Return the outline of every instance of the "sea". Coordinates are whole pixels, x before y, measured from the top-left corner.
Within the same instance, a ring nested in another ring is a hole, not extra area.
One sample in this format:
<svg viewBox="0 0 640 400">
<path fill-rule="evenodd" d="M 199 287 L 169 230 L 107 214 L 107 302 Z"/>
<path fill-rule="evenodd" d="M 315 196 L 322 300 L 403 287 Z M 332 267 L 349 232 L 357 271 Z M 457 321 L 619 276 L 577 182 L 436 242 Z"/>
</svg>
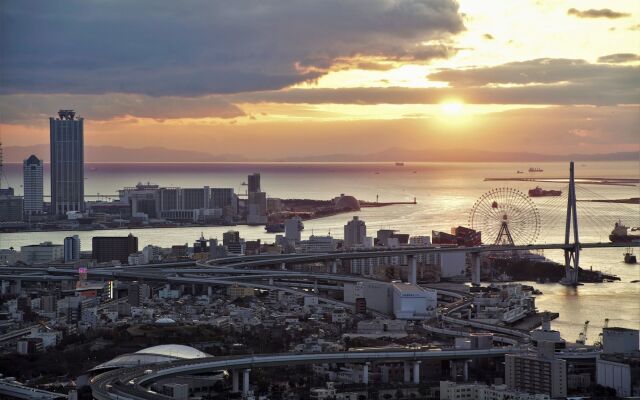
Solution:
<svg viewBox="0 0 640 400">
<path fill-rule="evenodd" d="M 421 163 L 405 162 L 403 166 L 393 163 L 133 163 L 129 164 L 87 163 L 85 167 L 85 193 L 107 199 L 117 198 L 117 189 L 148 182 L 165 186 L 198 187 L 206 186 L 234 188 L 238 194 L 246 192 L 247 175 L 256 172 L 261 173 L 261 188 L 272 198 L 331 199 L 342 194 L 354 196 L 361 200 L 385 202 L 412 202 L 416 203 L 362 209 L 361 211 L 306 221 L 303 237 L 328 234 L 342 239 L 344 223 L 356 215 L 366 223 L 368 235 L 373 236 L 378 229 L 393 229 L 413 235 L 431 235 L 432 230 L 449 232 L 456 225 L 469 226 L 472 209 L 486 192 L 497 189 L 516 198 L 505 195 L 504 201 L 519 201 L 526 211 L 513 238 L 517 242 L 534 236 L 537 243 L 560 243 L 564 240 L 566 197 L 543 197 L 520 201 L 514 191 L 525 194 L 537 185 L 545 189 L 566 190 L 569 164 L 557 162 L 523 163 Z M 529 282 L 544 293 L 536 298 L 537 309 L 557 312 L 561 315 L 551 324 L 569 341 L 576 340 L 586 320 L 590 320 L 587 343 L 596 340 L 606 317 L 610 320 L 608 325 L 640 329 L 640 266 L 623 263 L 624 248 L 610 249 L 588 249 L 581 252 L 580 267 L 597 269 L 620 277 L 620 281 L 589 284 L 573 288 L 551 283 Z M 585 201 L 640 197 L 640 187 L 636 185 L 590 184 L 588 178 L 640 178 L 640 163 L 626 162 L 575 162 L 580 242 L 606 242 L 615 222 L 620 221 L 631 227 L 640 227 L 640 205 Z M 0 249 L 48 241 L 61 244 L 65 236 L 76 234 L 80 236 L 83 250 L 90 250 L 92 235 L 124 235 L 131 233 L 138 237 L 140 246 L 151 244 L 167 247 L 176 244 L 191 243 L 200 236 L 219 239 L 231 227 L 185 227 L 175 228 L 89 231 L 0 233 Z M 17 195 L 22 192 L 22 165 L 8 163 L 4 168 L 3 186 L 14 186 Z M 239 225 L 231 228 L 240 231 L 242 238 L 273 241 L 274 235 L 265 232 L 263 227 Z M 484 180 L 485 178 L 545 178 L 548 182 Z M 563 263 L 562 251 L 546 251 L 544 257 Z M 50 186 L 48 169 L 45 165 L 45 196 Z M 540 168 L 543 172 L 528 173 L 530 167 Z"/>
</svg>

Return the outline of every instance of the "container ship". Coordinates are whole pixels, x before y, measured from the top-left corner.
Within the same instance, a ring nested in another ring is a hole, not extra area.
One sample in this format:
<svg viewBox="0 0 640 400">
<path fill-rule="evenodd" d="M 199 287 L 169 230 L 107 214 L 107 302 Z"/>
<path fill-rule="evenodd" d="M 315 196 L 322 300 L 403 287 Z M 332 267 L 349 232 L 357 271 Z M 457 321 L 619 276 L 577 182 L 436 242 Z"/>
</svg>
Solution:
<svg viewBox="0 0 640 400">
<path fill-rule="evenodd" d="M 528 192 L 529 197 L 537 197 L 556 196 L 560 196 L 562 193 L 562 191 L 556 190 L 544 190 L 538 186 L 535 187 L 537 188 L 531 189 Z"/>
<path fill-rule="evenodd" d="M 530 169 L 529 167 L 529 172 L 532 173 L 539 172 L 543 172 L 543 169 L 536 167 L 531 167 Z"/>
<path fill-rule="evenodd" d="M 640 235 L 634 234 L 628 234 L 628 227 L 624 225 L 619 221 L 615 223 L 614 228 L 609 236 L 610 241 L 614 243 L 623 243 L 636 242 L 640 242 Z"/>
</svg>

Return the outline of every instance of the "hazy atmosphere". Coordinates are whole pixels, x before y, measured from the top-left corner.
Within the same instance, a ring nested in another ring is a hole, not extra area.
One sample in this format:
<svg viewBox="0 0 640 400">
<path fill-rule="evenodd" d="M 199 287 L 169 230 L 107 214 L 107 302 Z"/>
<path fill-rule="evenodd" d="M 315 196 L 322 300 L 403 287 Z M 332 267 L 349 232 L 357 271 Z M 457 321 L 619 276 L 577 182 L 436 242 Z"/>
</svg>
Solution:
<svg viewBox="0 0 640 400">
<path fill-rule="evenodd" d="M 62 106 L 77 110 L 86 120 L 86 146 L 151 147 L 202 152 L 159 156 L 152 148 L 149 154 L 154 160 L 275 160 L 291 158 L 330 160 L 366 155 L 365 160 L 380 160 L 376 153 L 400 149 L 433 151 L 442 149 L 550 154 L 637 152 L 640 92 L 638 81 L 640 43 L 638 39 L 640 3 L 633 0 L 618 0 L 605 9 L 599 1 L 527 1 L 377 0 L 268 2 L 245 0 L 223 5 L 205 0 L 181 10 L 177 19 L 174 1 L 127 2 L 123 1 L 5 2 L 2 6 L 0 129 L 8 161 L 20 161 L 23 154 L 35 150 L 11 148 L 48 143 L 48 119 Z M 87 161 L 123 160 L 120 150 L 100 149 L 101 158 L 88 153 Z M 392 154 L 410 160 L 431 160 L 428 154 Z M 46 152 L 35 152 L 48 162 Z"/>
</svg>

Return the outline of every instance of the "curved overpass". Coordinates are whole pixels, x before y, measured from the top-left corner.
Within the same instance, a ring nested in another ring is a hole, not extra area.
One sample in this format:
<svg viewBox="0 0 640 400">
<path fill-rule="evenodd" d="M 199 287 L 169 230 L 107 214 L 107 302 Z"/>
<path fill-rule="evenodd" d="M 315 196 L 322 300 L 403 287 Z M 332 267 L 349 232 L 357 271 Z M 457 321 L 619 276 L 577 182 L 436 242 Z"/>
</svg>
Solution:
<svg viewBox="0 0 640 400">
<path fill-rule="evenodd" d="M 124 399 L 160 399 L 167 398 L 146 388 L 158 380 L 180 375 L 189 375 L 224 370 L 239 370 L 257 368 L 328 363 L 351 363 L 392 362 L 433 360 L 446 360 L 497 357 L 502 357 L 506 354 L 524 351 L 524 349 L 510 347 L 497 349 L 473 350 L 439 350 L 417 351 L 362 351 L 327 353 L 313 353 L 293 354 L 289 353 L 206 358 L 112 371 L 99 375 L 92 379 L 91 386 L 94 397 L 101 400 Z"/>
</svg>

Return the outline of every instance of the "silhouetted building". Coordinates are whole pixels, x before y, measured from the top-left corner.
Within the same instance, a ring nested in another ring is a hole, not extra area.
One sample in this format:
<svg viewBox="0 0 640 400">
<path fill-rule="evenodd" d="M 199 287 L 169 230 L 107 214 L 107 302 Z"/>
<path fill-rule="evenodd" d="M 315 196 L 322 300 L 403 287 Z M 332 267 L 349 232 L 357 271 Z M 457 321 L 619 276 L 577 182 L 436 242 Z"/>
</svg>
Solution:
<svg viewBox="0 0 640 400">
<path fill-rule="evenodd" d="M 248 193 L 254 193 L 259 192 L 261 191 L 260 178 L 260 174 L 258 173 L 254 173 L 248 176 Z"/>
<path fill-rule="evenodd" d="M 19 196 L 9 195 L 0 195 L 0 222 L 17 222 L 23 220 L 23 197 Z"/>
<path fill-rule="evenodd" d="M 138 252 L 138 238 L 130 234 L 128 236 L 116 237 L 101 237 L 97 236 L 92 238 L 92 258 L 99 262 L 108 262 L 116 260 L 120 261 L 122 263 L 127 263 L 129 254 Z"/>
<path fill-rule="evenodd" d="M 50 118 L 51 186 L 51 214 L 59 216 L 63 216 L 70 211 L 84 212 L 84 168 L 83 137 L 83 118 L 76 118 L 74 110 L 60 110 L 57 118 Z"/>
<path fill-rule="evenodd" d="M 32 155 L 23 161 L 23 175 L 24 203 L 23 210 L 26 215 L 41 214 L 43 210 L 43 162 L 34 155 Z"/>
</svg>

